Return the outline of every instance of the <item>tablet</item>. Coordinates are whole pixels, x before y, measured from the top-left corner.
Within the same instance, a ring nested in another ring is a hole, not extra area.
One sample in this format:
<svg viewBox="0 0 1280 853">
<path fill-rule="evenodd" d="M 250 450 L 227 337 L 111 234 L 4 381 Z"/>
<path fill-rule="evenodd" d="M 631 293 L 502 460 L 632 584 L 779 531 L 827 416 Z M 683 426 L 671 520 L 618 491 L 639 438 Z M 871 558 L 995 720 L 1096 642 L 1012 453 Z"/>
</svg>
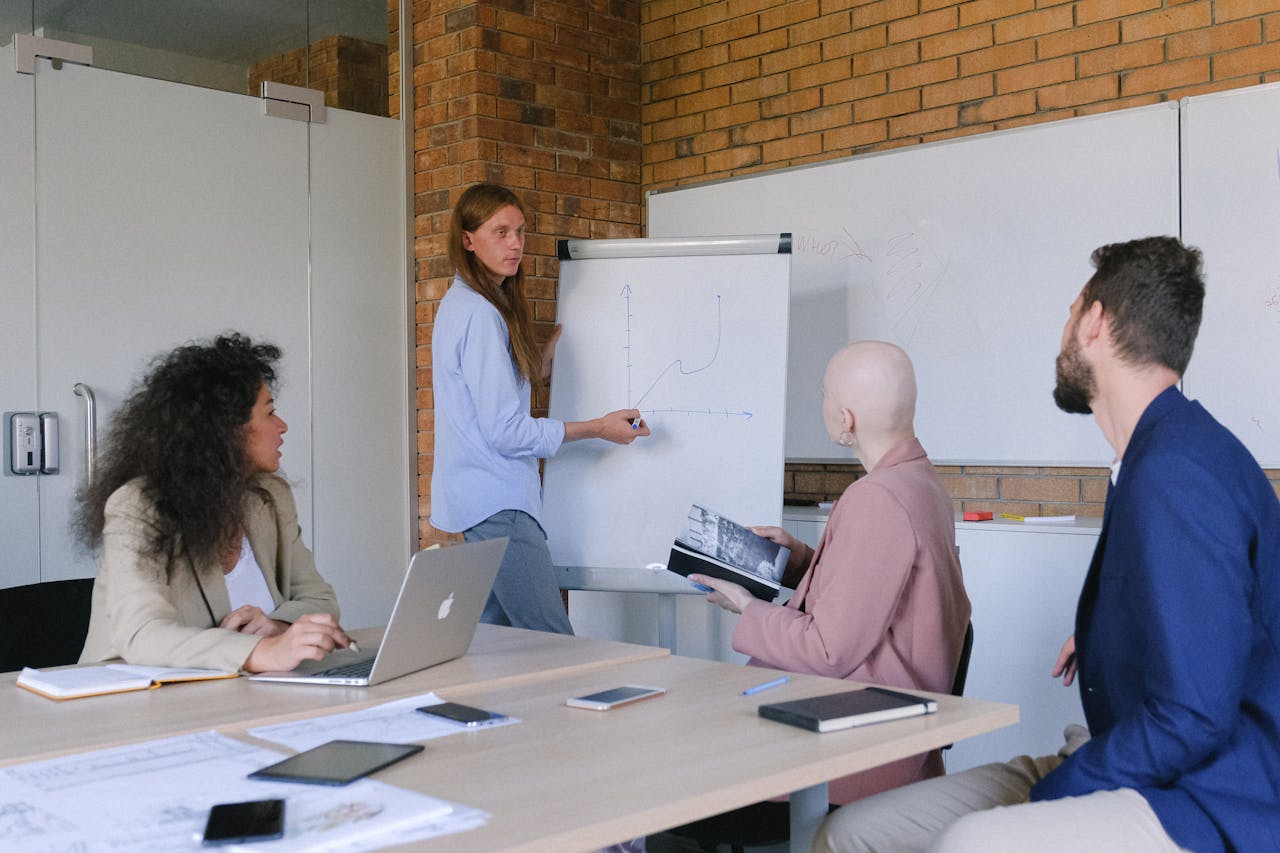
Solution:
<svg viewBox="0 0 1280 853">
<path fill-rule="evenodd" d="M 295 755 L 277 763 L 250 773 L 248 778 L 332 785 L 344 785 L 424 750 L 423 745 L 340 740 L 334 740 Z"/>
</svg>

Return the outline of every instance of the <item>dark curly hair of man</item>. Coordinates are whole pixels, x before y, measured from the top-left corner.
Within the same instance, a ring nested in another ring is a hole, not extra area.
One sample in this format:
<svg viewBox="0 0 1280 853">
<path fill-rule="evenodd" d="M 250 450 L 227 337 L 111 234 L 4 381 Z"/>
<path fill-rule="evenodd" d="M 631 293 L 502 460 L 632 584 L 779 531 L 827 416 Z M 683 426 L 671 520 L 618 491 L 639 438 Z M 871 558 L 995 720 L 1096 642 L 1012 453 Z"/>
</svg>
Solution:
<svg viewBox="0 0 1280 853">
<path fill-rule="evenodd" d="M 96 478 L 80 492 L 74 526 L 82 542 L 92 550 L 102 545 L 105 506 L 112 493 L 133 479 L 141 478 L 144 493 L 154 504 L 161 520 L 151 545 L 156 554 L 175 553 L 179 546 L 194 561 L 214 559 L 240 533 L 251 472 L 245 451 L 244 431 L 263 385 L 274 389 L 279 348 L 269 343 L 254 343 L 246 336 L 231 331 L 208 342 L 192 342 L 154 359 L 149 372 L 116 412 L 98 460 Z"/>
</svg>

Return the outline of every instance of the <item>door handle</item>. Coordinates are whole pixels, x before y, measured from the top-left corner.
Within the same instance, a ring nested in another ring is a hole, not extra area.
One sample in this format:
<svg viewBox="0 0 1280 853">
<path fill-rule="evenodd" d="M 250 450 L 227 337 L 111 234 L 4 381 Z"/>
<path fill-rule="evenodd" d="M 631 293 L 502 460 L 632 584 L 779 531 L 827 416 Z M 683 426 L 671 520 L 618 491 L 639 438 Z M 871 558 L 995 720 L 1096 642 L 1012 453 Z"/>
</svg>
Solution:
<svg viewBox="0 0 1280 853">
<path fill-rule="evenodd" d="M 84 486 L 89 486 L 93 483 L 95 476 L 96 444 L 96 399 L 92 388 L 84 383 L 76 383 L 72 391 L 85 399 L 85 461 Z"/>
</svg>

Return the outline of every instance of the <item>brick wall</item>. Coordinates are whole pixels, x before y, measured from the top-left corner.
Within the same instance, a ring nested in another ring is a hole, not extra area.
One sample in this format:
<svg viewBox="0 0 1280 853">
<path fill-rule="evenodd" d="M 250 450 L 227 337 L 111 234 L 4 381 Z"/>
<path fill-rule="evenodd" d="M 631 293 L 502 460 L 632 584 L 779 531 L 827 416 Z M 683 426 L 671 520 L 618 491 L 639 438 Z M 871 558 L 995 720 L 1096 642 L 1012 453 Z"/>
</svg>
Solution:
<svg viewBox="0 0 1280 853">
<path fill-rule="evenodd" d="M 475 3 L 417 0 L 413 7 L 414 164 L 419 482 L 420 539 L 425 543 L 449 538 L 429 526 L 434 413 L 430 371 L 430 340 L 435 311 L 454 274 L 445 255 L 452 205 L 467 186 L 483 180 L 505 184 L 520 196 L 527 212 L 526 271 L 540 334 L 547 335 L 555 323 L 556 239 L 641 236 L 640 7 L 638 0 L 484 0 Z M 534 412 L 546 412 L 547 389 L 535 391 Z"/>
<path fill-rule="evenodd" d="M 644 190 L 699 182 L 1280 80 L 1280 0 L 967 0 L 787 0 L 725 0 L 649 0 L 642 5 Z M 1101 514 L 1108 469 L 945 466 L 939 469 L 958 508 L 1033 514 Z M 862 471 L 857 465 L 787 464 L 785 496 L 792 501 L 831 500 Z M 1280 470 L 1269 472 L 1280 493 Z"/>
<path fill-rule="evenodd" d="M 535 315 L 547 325 L 554 319 L 554 238 L 573 236 L 639 236 L 645 191 L 1280 80 L 1280 0 L 601 0 L 549 2 L 542 0 L 415 0 L 412 12 L 415 151 L 420 509 L 423 541 L 441 537 L 427 526 L 433 419 L 429 355 L 430 323 L 448 281 L 441 226 L 461 187 L 481 179 L 502 180 L 521 192 L 531 210 L 530 267 L 537 281 Z M 1108 471 L 1101 469 L 940 467 L 958 508 L 1037 513 L 1099 514 Z M 791 464 L 787 469 L 787 496 L 793 499 L 831 499 L 858 474 L 857 466 Z"/>
</svg>

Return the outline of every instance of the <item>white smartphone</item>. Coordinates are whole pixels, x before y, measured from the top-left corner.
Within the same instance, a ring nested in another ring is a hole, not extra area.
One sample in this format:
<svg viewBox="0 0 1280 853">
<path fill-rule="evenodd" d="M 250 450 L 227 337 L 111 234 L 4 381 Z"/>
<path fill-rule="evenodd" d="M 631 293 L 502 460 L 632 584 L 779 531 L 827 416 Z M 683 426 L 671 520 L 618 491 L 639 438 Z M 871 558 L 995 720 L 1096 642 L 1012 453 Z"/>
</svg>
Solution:
<svg viewBox="0 0 1280 853">
<path fill-rule="evenodd" d="M 564 703 L 568 706 L 602 711 L 665 694 L 667 689 L 657 687 L 628 685 L 569 699 Z"/>
</svg>

